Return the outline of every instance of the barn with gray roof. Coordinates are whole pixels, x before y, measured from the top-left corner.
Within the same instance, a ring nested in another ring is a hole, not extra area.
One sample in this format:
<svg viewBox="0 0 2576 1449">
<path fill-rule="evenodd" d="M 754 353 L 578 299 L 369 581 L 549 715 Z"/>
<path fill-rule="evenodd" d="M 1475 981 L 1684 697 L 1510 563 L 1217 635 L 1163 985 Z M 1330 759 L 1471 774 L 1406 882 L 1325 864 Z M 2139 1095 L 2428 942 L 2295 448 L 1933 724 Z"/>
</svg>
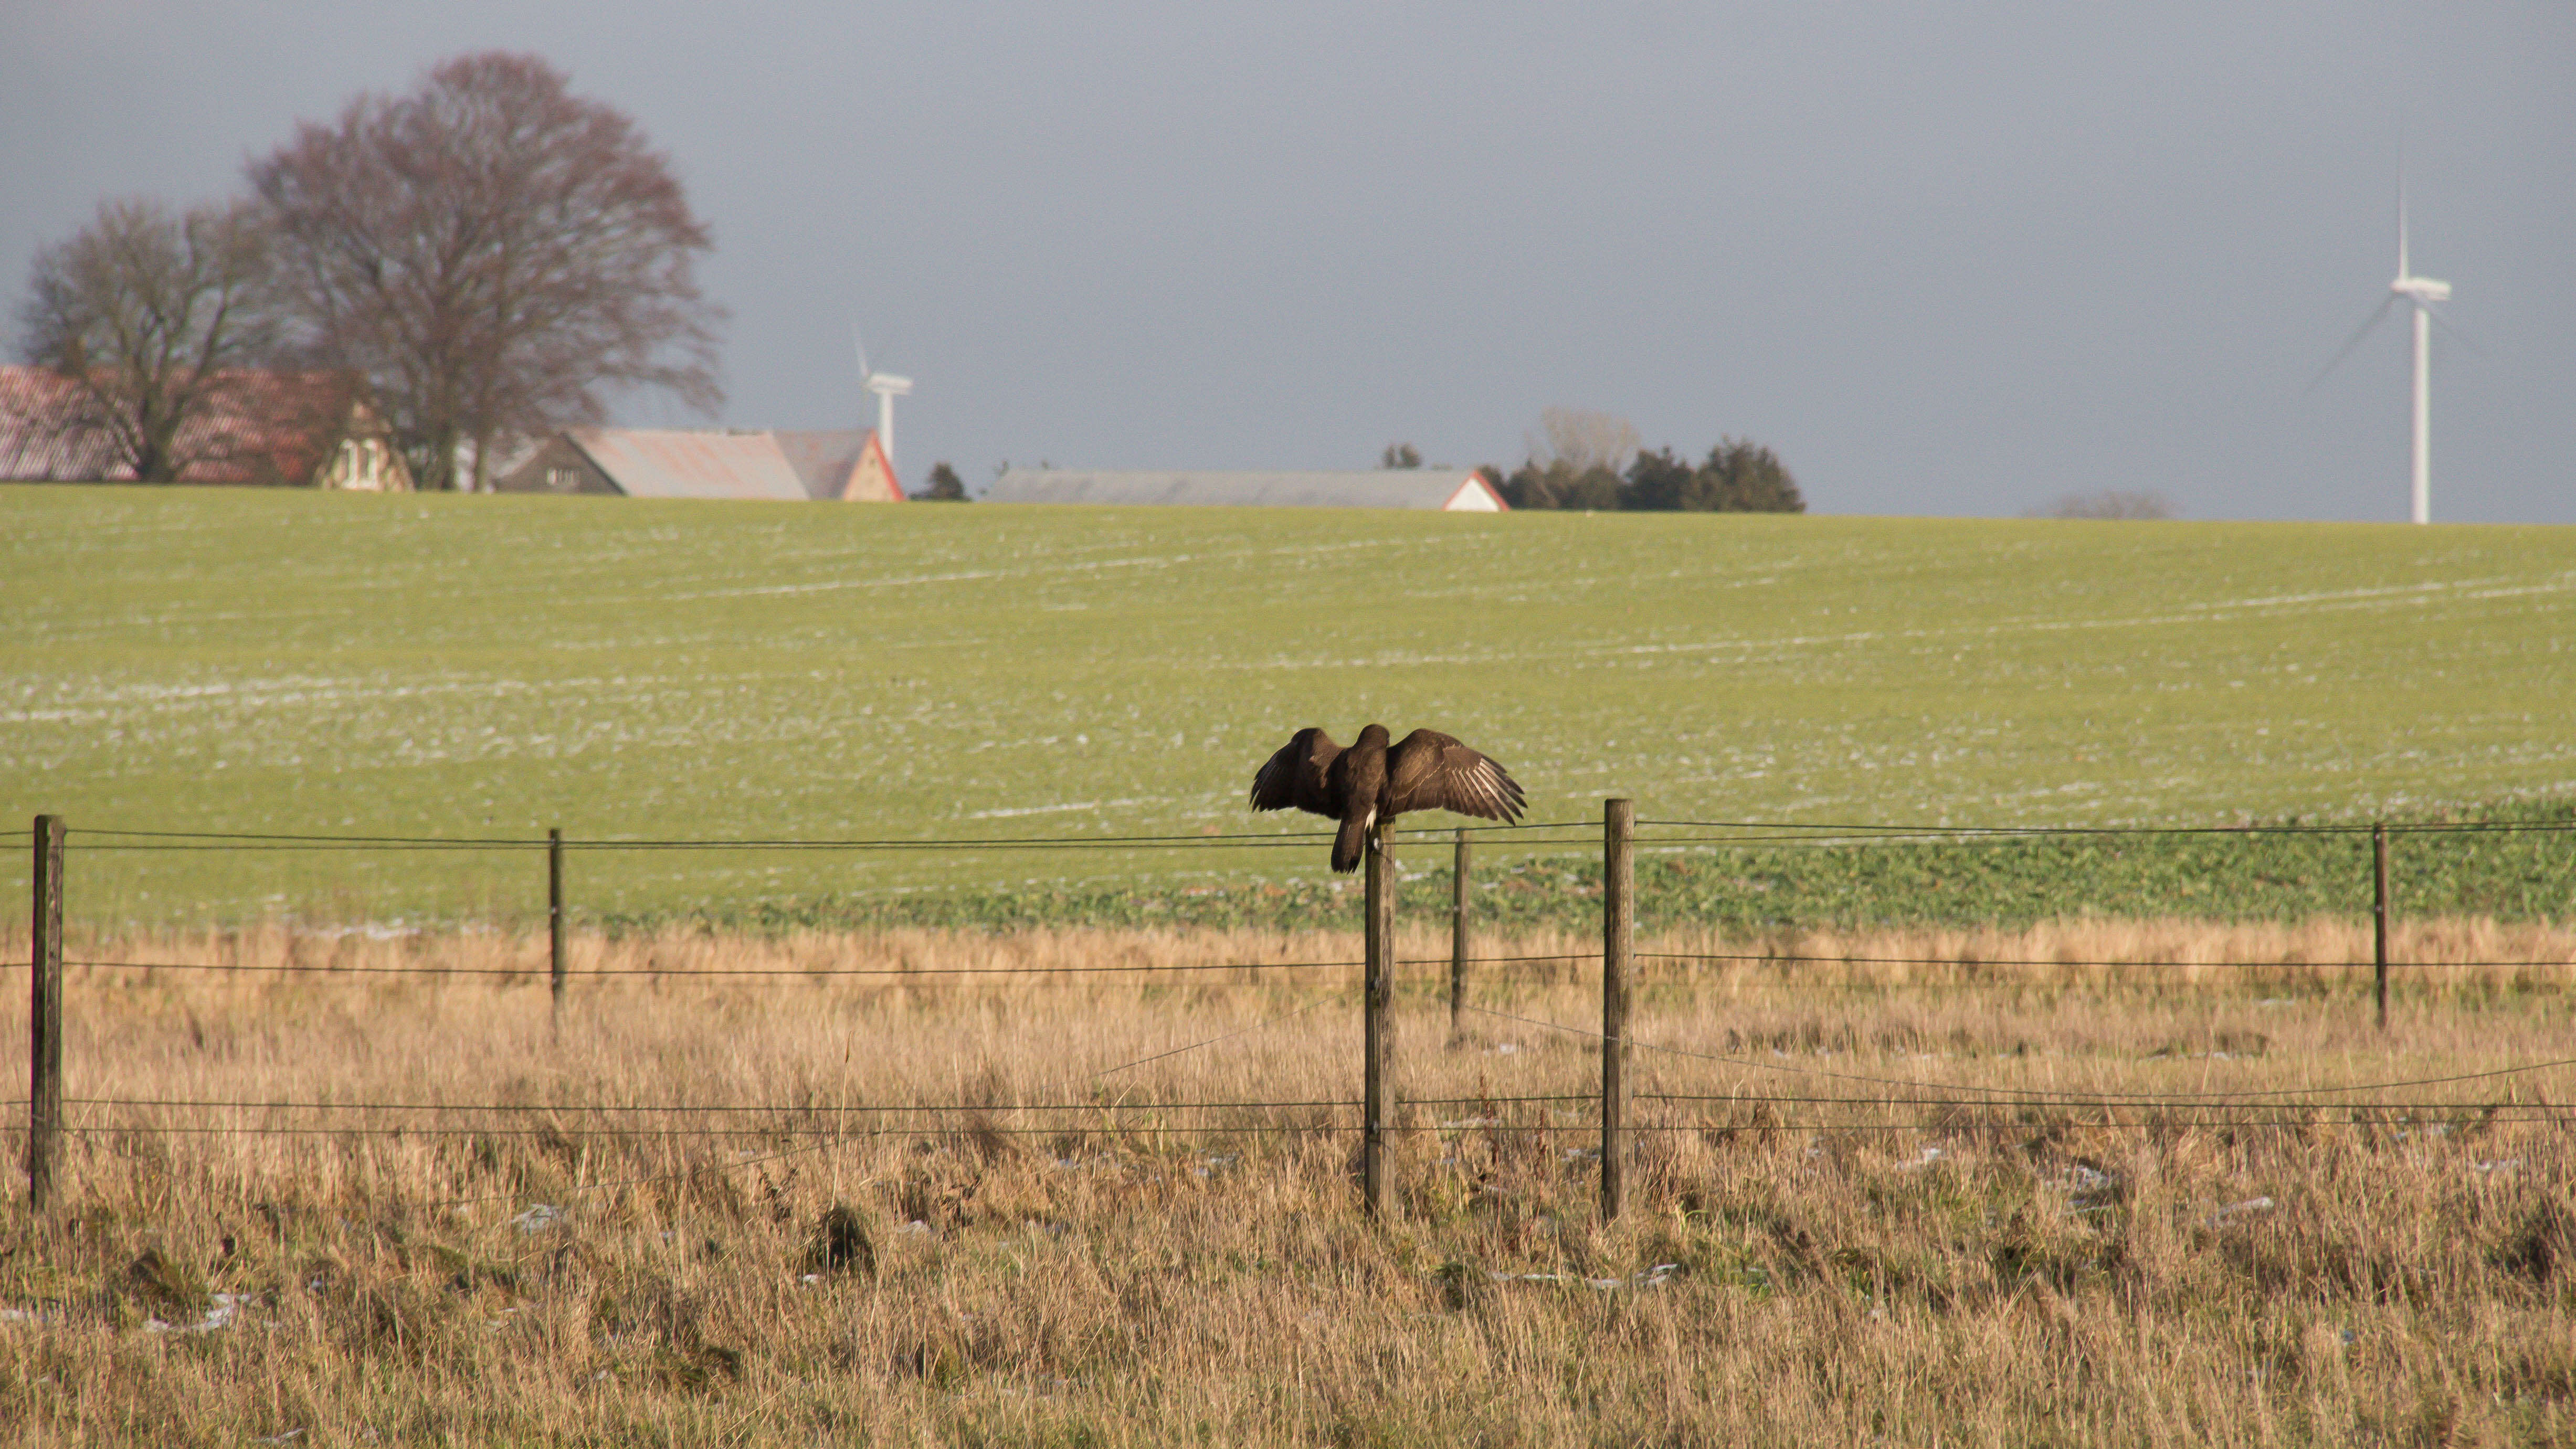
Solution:
<svg viewBox="0 0 2576 1449">
<path fill-rule="evenodd" d="M 982 495 L 985 502 L 1006 503 L 1386 508 L 1471 512 L 1506 512 L 1508 507 L 1480 473 L 1468 470 L 1394 469 L 1355 471 L 1109 471 L 1011 467 Z"/>
<path fill-rule="evenodd" d="M 608 494 L 634 497 L 806 501 L 899 502 L 905 499 L 873 431 L 688 430 L 583 427 L 551 436 L 497 481 L 497 491 Z"/>
</svg>

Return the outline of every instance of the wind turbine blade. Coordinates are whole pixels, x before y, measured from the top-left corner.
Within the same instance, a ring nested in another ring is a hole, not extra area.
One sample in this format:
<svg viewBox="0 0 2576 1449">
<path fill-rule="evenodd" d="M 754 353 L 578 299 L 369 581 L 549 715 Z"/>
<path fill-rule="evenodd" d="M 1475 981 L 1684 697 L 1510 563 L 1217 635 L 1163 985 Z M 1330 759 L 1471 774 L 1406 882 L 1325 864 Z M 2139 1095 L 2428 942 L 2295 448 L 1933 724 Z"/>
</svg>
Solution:
<svg viewBox="0 0 2576 1449">
<path fill-rule="evenodd" d="M 2431 317 L 2435 325 L 2450 338 L 2472 353 L 2482 357 L 2486 356 L 2482 347 L 2464 331 L 2450 321 L 2440 309 L 2427 305 L 2424 309 Z"/>
<path fill-rule="evenodd" d="M 864 347 L 863 335 L 854 325 L 853 334 L 855 348 L 863 386 L 872 373 L 869 367 Z"/>
<path fill-rule="evenodd" d="M 2330 374 L 2358 348 L 2368 335 L 2386 316 L 2400 298 L 2392 292 L 2370 315 L 2315 376 L 2303 391 L 2303 396 L 2314 391 Z"/>
<path fill-rule="evenodd" d="M 2408 234 L 2402 139 L 2398 155 L 2397 178 L 2398 256 L 2397 276 L 2402 279 L 2410 276 L 2409 264 Z"/>
</svg>

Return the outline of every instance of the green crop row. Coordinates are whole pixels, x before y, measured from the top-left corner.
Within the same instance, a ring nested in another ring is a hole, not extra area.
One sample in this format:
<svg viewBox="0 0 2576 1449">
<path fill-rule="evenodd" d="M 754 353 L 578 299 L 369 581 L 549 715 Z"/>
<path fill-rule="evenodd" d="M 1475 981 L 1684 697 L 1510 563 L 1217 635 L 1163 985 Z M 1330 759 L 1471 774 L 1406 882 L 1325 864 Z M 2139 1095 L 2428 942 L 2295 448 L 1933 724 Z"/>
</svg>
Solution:
<svg viewBox="0 0 2576 1449">
<path fill-rule="evenodd" d="M 1823 926 L 2022 925 L 2072 916 L 2264 921 L 2367 915 L 2372 905 L 2372 845 L 2366 832 L 2049 836 L 1858 844 L 1656 845 L 1647 831 L 1636 866 L 1639 920 L 1646 928 L 1696 926 L 1751 930 Z M 620 934 L 682 923 L 729 931 L 927 927 L 1002 930 L 1049 926 L 1214 927 L 1282 931 L 1359 928 L 1361 893 L 1353 880 L 1156 887 L 1053 888 L 760 901 L 674 913 L 602 913 L 599 923 Z M 2462 813 L 2453 822 L 2530 828 L 2395 832 L 2390 843 L 2392 911 L 2402 915 L 2478 916 L 2517 921 L 2576 919 L 2576 803 L 2547 801 Z M 1598 853 L 1516 859 L 1473 874 L 1476 919 L 1496 929 L 1598 928 L 1602 865 Z M 1397 910 L 1411 919 L 1445 917 L 1453 899 L 1450 870 L 1435 865 L 1401 877 Z M 1437 853 L 1419 841 L 1404 854 L 1427 858 Z"/>
</svg>

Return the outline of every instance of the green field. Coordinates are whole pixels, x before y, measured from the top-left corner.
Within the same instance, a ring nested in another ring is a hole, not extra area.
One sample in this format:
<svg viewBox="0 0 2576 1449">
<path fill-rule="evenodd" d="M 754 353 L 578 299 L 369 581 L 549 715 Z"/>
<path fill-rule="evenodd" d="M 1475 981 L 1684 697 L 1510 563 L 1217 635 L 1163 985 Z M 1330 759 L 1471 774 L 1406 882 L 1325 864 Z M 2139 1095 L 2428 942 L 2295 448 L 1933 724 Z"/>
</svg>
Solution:
<svg viewBox="0 0 2576 1449">
<path fill-rule="evenodd" d="M 1243 810 L 1250 772 L 1295 726 L 1438 725 L 1504 759 L 1543 820 L 1596 820 L 1602 795 L 1634 794 L 1646 818 L 2202 824 L 2294 815 L 2406 815 L 2576 791 L 2576 529 L 1862 519 L 1691 515 L 1430 516 L 1358 511 L 817 506 L 113 488 L 0 487 L 0 800 L 12 819 L 57 810 L 76 827 L 590 837 L 1068 837 L 1306 828 Z M 573 886 L 584 911 L 642 913 L 934 891 L 1070 891 L 1321 878 L 1323 849 L 853 854 L 580 852 Z M 541 862 L 525 853 L 108 852 L 76 835 L 73 912 L 86 919 L 236 916 L 283 909 L 346 918 L 524 915 L 541 901 Z"/>
</svg>

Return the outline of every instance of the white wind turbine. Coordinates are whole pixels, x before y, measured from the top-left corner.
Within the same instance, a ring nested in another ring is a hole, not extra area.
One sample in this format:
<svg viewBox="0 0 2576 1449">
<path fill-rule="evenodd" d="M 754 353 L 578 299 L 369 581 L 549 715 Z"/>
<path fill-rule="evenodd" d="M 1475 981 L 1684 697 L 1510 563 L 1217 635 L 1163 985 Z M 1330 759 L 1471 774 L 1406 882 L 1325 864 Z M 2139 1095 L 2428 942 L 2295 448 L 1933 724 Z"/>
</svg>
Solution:
<svg viewBox="0 0 2576 1449">
<path fill-rule="evenodd" d="M 2430 400 L 2429 355 L 2431 326 L 2438 318 L 2430 304 L 2449 300 L 2453 292 L 2449 282 L 2414 275 L 2410 269 L 2406 204 L 2401 165 L 2398 192 L 2398 267 L 2389 294 L 2318 375 L 2317 383 L 2348 357 L 2401 299 L 2412 303 L 2414 320 L 2411 520 L 2418 525 L 2429 522 L 2429 426 Z"/>
<path fill-rule="evenodd" d="M 878 403 L 878 438 L 890 468 L 894 466 L 893 398 L 910 394 L 913 386 L 913 379 L 874 371 L 869 367 L 863 341 L 854 330 L 854 336 L 863 389 L 876 395 Z"/>
</svg>

